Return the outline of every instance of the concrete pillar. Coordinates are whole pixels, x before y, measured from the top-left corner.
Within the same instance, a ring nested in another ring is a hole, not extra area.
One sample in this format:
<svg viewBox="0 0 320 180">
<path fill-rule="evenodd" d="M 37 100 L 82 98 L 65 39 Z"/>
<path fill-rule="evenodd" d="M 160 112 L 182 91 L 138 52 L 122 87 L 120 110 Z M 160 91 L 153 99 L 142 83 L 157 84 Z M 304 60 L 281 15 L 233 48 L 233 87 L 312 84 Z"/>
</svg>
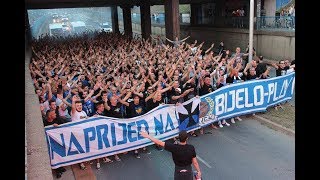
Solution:
<svg viewBox="0 0 320 180">
<path fill-rule="evenodd" d="M 197 25 L 198 23 L 197 18 L 198 4 L 190 4 L 191 10 L 191 14 L 190 21 L 191 25 Z"/>
<path fill-rule="evenodd" d="M 129 35 L 127 36 L 132 37 L 132 27 L 131 12 L 131 6 L 126 6 L 128 5 L 122 7 L 123 13 L 123 19 L 124 29 L 125 35 Z"/>
<path fill-rule="evenodd" d="M 142 38 L 147 39 L 150 37 L 151 31 L 151 20 L 150 15 L 151 17 L 150 10 L 150 0 L 146 0 L 142 1 L 140 6 L 141 20 L 141 28 Z"/>
<path fill-rule="evenodd" d="M 165 23 L 166 33 L 166 37 L 171 40 L 175 40 L 175 39 L 177 36 L 179 40 L 180 38 L 180 33 L 179 14 L 179 0 L 165 0 L 164 4 L 165 6 Z"/>
<path fill-rule="evenodd" d="M 118 17 L 118 13 L 117 6 L 112 6 L 111 9 L 112 26 L 112 31 L 116 33 L 119 33 L 119 28 Z"/>
</svg>

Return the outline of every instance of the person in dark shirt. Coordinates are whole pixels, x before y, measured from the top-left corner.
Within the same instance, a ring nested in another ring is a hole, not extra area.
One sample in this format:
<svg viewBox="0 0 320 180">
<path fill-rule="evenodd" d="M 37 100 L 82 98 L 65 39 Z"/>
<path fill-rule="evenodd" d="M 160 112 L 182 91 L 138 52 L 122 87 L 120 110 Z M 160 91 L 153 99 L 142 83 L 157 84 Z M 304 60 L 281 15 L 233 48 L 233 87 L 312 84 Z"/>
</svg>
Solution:
<svg viewBox="0 0 320 180">
<path fill-rule="evenodd" d="M 105 116 L 106 114 L 106 112 L 104 106 L 104 101 L 100 101 L 96 103 L 95 106 L 96 110 L 93 116 Z M 97 158 L 96 161 L 97 161 L 96 168 L 99 169 L 100 169 L 101 165 L 100 162 L 100 158 Z M 110 162 L 111 160 L 109 158 L 105 157 L 103 159 L 104 162 L 109 160 Z"/>
<path fill-rule="evenodd" d="M 201 86 L 199 90 L 199 94 L 200 96 L 213 92 L 213 90 L 214 90 L 212 85 L 211 84 L 211 79 L 210 75 L 206 75 L 205 77 L 200 79 L 200 86 Z M 200 134 L 203 134 L 204 129 L 202 127 L 200 130 Z M 211 127 L 215 129 L 217 129 L 217 127 L 213 124 L 211 124 Z"/>
<path fill-rule="evenodd" d="M 249 72 L 246 77 L 246 80 L 250 80 L 257 79 L 256 71 L 254 67 L 251 67 L 249 70 Z"/>
<path fill-rule="evenodd" d="M 129 103 L 127 102 L 124 103 L 124 105 L 128 107 L 128 117 L 131 118 L 139 116 L 145 114 L 146 110 L 144 100 L 141 101 L 139 96 L 135 94 L 133 96 L 133 101 Z M 138 150 L 137 148 L 134 152 L 135 157 L 139 159 L 140 157 Z M 143 148 L 143 150 L 149 154 L 152 153 L 146 149 L 148 148 Z"/>
<path fill-rule="evenodd" d="M 285 62 L 284 60 L 280 60 L 278 64 L 272 63 L 272 65 L 276 70 L 276 74 L 277 78 L 279 76 L 285 75 L 287 71 L 290 68 L 286 66 L 285 67 Z M 277 104 L 274 106 L 275 110 L 278 110 L 279 106 L 282 110 L 283 108 L 281 104 Z"/>
<path fill-rule="evenodd" d="M 285 65 L 285 61 L 281 60 L 280 59 L 279 64 L 277 64 L 273 63 L 272 65 L 276 70 L 276 76 L 281 76 L 286 74 L 286 71 L 290 68 L 286 66 Z"/>
<path fill-rule="evenodd" d="M 236 69 L 232 69 L 227 78 L 226 79 L 226 83 L 229 84 L 230 84 L 242 81 L 240 77 L 239 76 L 239 71 Z"/>
<path fill-rule="evenodd" d="M 118 118 L 122 118 L 123 116 L 121 111 L 121 107 L 123 103 L 124 104 L 128 98 L 131 95 L 131 91 L 130 94 L 130 95 L 128 94 L 130 93 L 126 94 L 129 95 L 129 96 L 126 96 L 124 99 L 120 99 L 118 96 L 114 96 L 110 97 L 110 103 L 108 100 L 106 104 L 105 102 L 105 108 L 107 111 L 107 116 L 112 117 Z"/>
<path fill-rule="evenodd" d="M 52 126 L 57 127 L 61 124 L 65 123 L 65 121 L 59 117 L 57 117 L 57 114 L 55 110 L 51 109 L 49 110 L 48 110 L 46 114 L 46 118 L 44 122 L 44 126 L 54 125 Z M 60 168 L 55 169 L 56 175 L 57 178 L 61 178 L 61 175 L 67 170 L 63 167 L 58 167 Z"/>
<path fill-rule="evenodd" d="M 226 84 L 238 83 L 243 81 L 239 76 L 239 71 L 236 69 L 232 69 L 230 73 L 226 79 Z M 234 118 L 238 119 L 236 120 L 242 121 L 242 119 L 238 116 Z M 235 121 L 233 117 L 231 119 L 231 123 L 235 123 Z"/>
<path fill-rule="evenodd" d="M 200 168 L 198 162 L 196 158 L 196 152 L 194 146 L 192 145 L 187 144 L 188 135 L 186 131 L 184 130 L 179 132 L 179 137 L 180 143 L 176 144 L 161 141 L 149 135 L 148 133 L 144 132 L 140 132 L 140 135 L 144 137 L 149 139 L 155 143 L 161 146 L 166 150 L 172 153 L 172 158 L 174 162 L 175 165 L 174 180 L 193 180 L 193 173 L 191 165 L 192 163 L 195 168 L 197 172 L 197 178 L 201 178 L 201 173 Z"/>
<path fill-rule="evenodd" d="M 137 95 L 133 95 L 133 101 L 129 102 L 131 103 L 125 102 L 124 106 L 125 104 L 128 108 L 128 113 L 127 111 L 128 117 L 129 118 L 135 117 L 145 114 L 146 111 L 145 106 L 144 99 L 142 99 Z"/>
<path fill-rule="evenodd" d="M 257 62 L 256 73 L 257 77 L 261 77 L 261 75 L 267 71 L 267 64 L 263 62 L 263 56 L 259 56 L 259 58 Z"/>
<path fill-rule="evenodd" d="M 199 91 L 199 94 L 200 96 L 213 92 L 213 88 L 211 84 L 211 79 L 210 75 L 208 75 L 206 76 L 200 80 L 200 83 L 201 87 Z M 202 80 L 203 79 L 205 80 Z"/>
</svg>

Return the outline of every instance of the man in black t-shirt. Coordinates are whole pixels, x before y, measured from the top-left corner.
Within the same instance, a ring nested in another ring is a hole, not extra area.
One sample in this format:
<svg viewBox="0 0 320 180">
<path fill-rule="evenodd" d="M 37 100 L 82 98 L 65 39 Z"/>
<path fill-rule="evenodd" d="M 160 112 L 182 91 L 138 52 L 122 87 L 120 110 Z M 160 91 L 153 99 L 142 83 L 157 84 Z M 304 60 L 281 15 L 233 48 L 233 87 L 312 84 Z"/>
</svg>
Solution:
<svg viewBox="0 0 320 180">
<path fill-rule="evenodd" d="M 127 110 L 128 118 L 136 117 L 141 115 L 145 114 L 146 110 L 145 106 L 144 99 L 141 99 L 140 101 L 140 97 L 137 95 L 133 95 L 133 101 L 129 102 L 131 103 L 126 102 L 124 105 L 126 105 L 128 107 Z"/>
<path fill-rule="evenodd" d="M 187 144 L 188 135 L 186 131 L 184 130 L 179 132 L 179 137 L 180 143 L 176 144 L 161 141 L 149 135 L 148 133 L 144 132 L 140 132 L 140 135 L 144 137 L 149 139 L 155 143 L 163 147 L 168 151 L 172 153 L 172 156 L 175 166 L 174 180 L 193 180 L 193 173 L 191 165 L 192 163 L 197 171 L 197 178 L 201 178 L 201 173 L 199 165 L 196 158 L 196 154 L 194 146 L 192 145 Z"/>
<path fill-rule="evenodd" d="M 53 109 L 49 109 L 46 114 L 46 118 L 44 122 L 44 126 L 54 125 L 52 126 L 57 127 L 61 124 L 65 123 L 65 121 L 59 117 L 57 117 L 57 114 L 55 110 Z M 60 168 L 55 169 L 56 175 L 57 178 L 61 178 L 62 173 L 66 171 L 67 170 L 63 167 L 58 167 Z"/>
<path fill-rule="evenodd" d="M 127 115 L 128 113 L 128 118 L 131 118 L 139 116 L 145 114 L 146 110 L 145 106 L 144 99 L 140 100 L 140 97 L 136 94 L 134 94 L 133 97 L 133 101 L 129 103 L 128 102 L 124 102 L 124 105 L 127 106 L 128 110 Z M 140 156 L 137 148 L 135 151 L 134 149 L 134 154 L 136 158 L 140 159 Z M 145 148 L 142 149 L 149 154 L 151 153 L 150 151 Z"/>
<path fill-rule="evenodd" d="M 200 79 L 200 83 L 201 89 L 200 87 L 199 94 L 200 96 L 213 92 L 213 88 L 211 84 L 211 79 L 210 75 L 206 75 L 204 78 Z"/>
</svg>

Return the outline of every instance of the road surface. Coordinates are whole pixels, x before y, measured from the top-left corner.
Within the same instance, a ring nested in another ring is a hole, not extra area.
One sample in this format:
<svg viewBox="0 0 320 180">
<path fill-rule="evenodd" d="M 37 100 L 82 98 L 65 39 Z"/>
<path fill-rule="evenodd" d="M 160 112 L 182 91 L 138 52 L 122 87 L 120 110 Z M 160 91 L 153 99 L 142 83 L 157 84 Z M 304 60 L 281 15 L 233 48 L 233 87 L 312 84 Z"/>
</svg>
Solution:
<svg viewBox="0 0 320 180">
<path fill-rule="evenodd" d="M 229 127 L 224 127 L 217 130 L 205 129 L 212 134 L 206 134 L 195 137 L 191 137 L 188 143 L 193 144 L 196 148 L 197 155 L 204 180 L 210 180 L 219 179 L 228 180 L 271 180 L 290 180 L 295 179 L 295 138 L 270 129 L 262 125 L 258 121 L 248 118 L 241 122 L 237 122 Z M 125 179 L 136 180 L 146 179 L 155 180 L 173 180 L 174 163 L 171 159 L 171 154 L 166 151 L 158 151 L 152 145 L 150 148 L 151 154 L 147 154 L 141 153 L 141 159 L 136 159 L 132 154 L 120 155 L 123 161 L 109 164 L 102 164 L 100 171 L 95 169 L 95 163 L 91 166 L 96 176 L 97 180 L 127 180 Z"/>
</svg>

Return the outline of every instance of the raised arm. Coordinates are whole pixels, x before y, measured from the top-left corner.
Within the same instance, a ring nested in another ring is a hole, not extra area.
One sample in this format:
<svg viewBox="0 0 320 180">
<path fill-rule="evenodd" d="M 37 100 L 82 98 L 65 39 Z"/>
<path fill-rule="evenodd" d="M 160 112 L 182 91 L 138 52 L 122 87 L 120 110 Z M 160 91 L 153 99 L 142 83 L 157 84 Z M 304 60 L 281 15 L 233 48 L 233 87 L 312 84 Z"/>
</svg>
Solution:
<svg viewBox="0 0 320 180">
<path fill-rule="evenodd" d="M 209 49 L 208 48 L 205 52 L 206 55 L 214 46 L 214 43 L 213 42 Z"/>
<path fill-rule="evenodd" d="M 172 43 L 173 43 L 175 42 L 169 39 L 167 37 L 166 40 Z"/>
<path fill-rule="evenodd" d="M 142 137 L 147 138 L 154 142 L 154 143 L 163 147 L 165 146 L 165 142 L 164 142 L 153 137 L 148 134 L 149 133 L 143 132 L 139 132 Z"/>
<path fill-rule="evenodd" d="M 189 36 L 185 38 L 180 41 L 182 42 L 188 39 L 189 38 L 191 37 Z"/>
<path fill-rule="evenodd" d="M 165 88 L 160 90 L 160 93 L 163 93 L 171 89 L 172 87 L 173 82 L 170 84 L 171 85 Z"/>
<path fill-rule="evenodd" d="M 118 101 L 126 106 L 129 106 L 129 104 L 130 103 L 126 102 L 129 97 L 130 97 L 132 93 L 130 90 L 123 99 L 120 99 L 119 97 Z"/>
<path fill-rule="evenodd" d="M 71 112 L 73 115 L 76 111 L 76 104 L 75 103 L 78 99 L 76 95 L 75 94 L 72 98 L 72 107 L 71 105 L 72 109 Z"/>
</svg>

